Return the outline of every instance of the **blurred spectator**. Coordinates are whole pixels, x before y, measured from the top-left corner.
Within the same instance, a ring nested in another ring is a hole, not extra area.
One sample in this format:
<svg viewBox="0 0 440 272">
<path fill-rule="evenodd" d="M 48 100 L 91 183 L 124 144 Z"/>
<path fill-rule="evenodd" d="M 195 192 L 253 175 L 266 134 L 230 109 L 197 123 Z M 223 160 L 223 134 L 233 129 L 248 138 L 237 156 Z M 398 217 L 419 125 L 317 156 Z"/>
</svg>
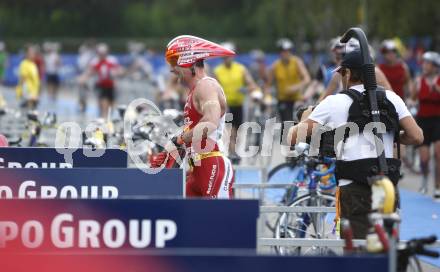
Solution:
<svg viewBox="0 0 440 272">
<path fill-rule="evenodd" d="M 17 98 L 22 100 L 22 105 L 30 109 L 35 109 L 37 105 L 39 97 L 40 84 L 40 80 L 37 66 L 35 62 L 37 56 L 37 52 L 35 46 L 27 45 L 25 51 L 25 58 L 21 62 L 19 66 L 19 73 L 18 71 L 19 79 L 18 84 L 16 88 Z"/>
<path fill-rule="evenodd" d="M 342 59 L 344 52 L 345 45 L 340 42 L 340 37 L 336 37 L 330 41 L 329 52 L 330 60 L 326 63 L 322 63 L 319 67 L 317 72 L 315 78 L 308 87 L 302 99 L 304 103 L 315 103 L 310 99 L 316 96 L 316 94 L 323 95 L 325 88 L 327 88 L 333 76 L 335 67 L 338 67 Z M 339 81 L 339 86 L 336 88 L 341 89 L 342 85 Z"/>
<path fill-rule="evenodd" d="M 342 76 L 338 73 L 333 73 L 332 77 L 325 91 L 318 100 L 322 101 L 326 96 L 334 94 L 342 90 L 341 85 Z M 375 70 L 376 80 L 378 85 L 381 86 L 387 90 L 391 90 L 391 85 L 388 81 L 381 69 L 376 65 Z M 360 46 L 358 41 L 352 37 L 345 45 L 344 53 L 350 52 L 354 50 L 360 50 Z M 374 61 L 375 58 L 374 51 L 369 44 L 369 49 L 371 57 Z"/>
<path fill-rule="evenodd" d="M 405 93 L 409 93 L 411 84 L 411 78 L 410 73 L 408 67 L 405 62 L 401 59 L 397 45 L 393 40 L 384 40 L 381 46 L 381 53 L 383 57 L 384 62 L 378 65 L 385 75 L 388 81 L 390 82 L 392 90 L 398 94 L 405 102 Z"/>
<path fill-rule="evenodd" d="M 252 76 L 255 80 L 259 87 L 264 87 L 267 83 L 268 78 L 267 71 L 266 58 L 265 53 L 261 50 L 257 49 L 251 51 L 250 54 L 252 61 L 252 62 L 249 67 L 249 70 Z"/>
<path fill-rule="evenodd" d="M 283 127 L 282 131 L 284 131 L 284 121 L 293 121 L 293 112 L 295 103 L 302 100 L 303 93 L 310 82 L 311 81 L 310 76 L 303 61 L 300 57 L 293 54 L 293 49 L 294 47 L 293 42 L 288 39 L 285 38 L 278 40 L 277 45 L 279 52 L 279 59 L 275 61 L 269 70 L 268 76 L 268 83 L 266 87 L 266 92 L 267 92 L 275 80 L 276 91 L 278 102 L 278 106 L 279 114 Z"/>
<path fill-rule="evenodd" d="M 435 189 L 434 198 L 440 202 L 440 54 L 433 52 L 425 52 L 422 57 L 422 75 L 416 79 L 412 92 L 412 98 L 419 101 L 419 110 L 417 114 L 417 122 L 423 131 L 424 137 L 424 143 L 419 147 L 421 166 L 423 177 L 422 185 L 420 189 L 421 192 L 426 193 L 427 189 L 431 153 L 430 152 L 430 147 L 432 143 L 434 145 L 435 163 Z"/>
<path fill-rule="evenodd" d="M 96 54 L 94 45 L 92 41 L 86 41 L 80 46 L 78 51 L 77 66 L 78 73 L 81 75 L 85 73 L 90 65 L 92 60 L 95 58 Z M 87 105 L 87 94 L 90 89 L 87 81 L 84 83 L 79 85 L 79 103 L 81 112 L 85 112 Z"/>
<path fill-rule="evenodd" d="M 153 69 L 151 64 L 149 63 L 144 55 L 145 47 L 142 43 L 136 42 L 131 42 L 128 44 L 129 60 L 129 64 L 126 72 L 132 79 L 136 80 L 147 79 L 151 81 L 153 76 Z"/>
<path fill-rule="evenodd" d="M 96 74 L 98 78 L 96 83 L 96 87 L 98 91 L 100 116 L 103 118 L 107 117 L 110 109 L 113 105 L 115 98 L 115 78 L 123 73 L 123 69 L 118 63 L 117 59 L 114 57 L 109 55 L 109 49 L 107 44 L 102 43 L 97 45 L 96 52 L 97 50 L 97 56 L 91 63 L 89 67 L 86 71 L 80 78 L 80 84 L 86 84 L 87 80 L 92 76 Z"/>
<path fill-rule="evenodd" d="M 44 44 L 45 57 L 44 55 L 46 71 L 46 80 L 48 93 L 50 97 L 54 100 L 56 100 L 60 83 L 60 79 L 59 74 L 61 67 L 62 63 L 61 62 L 61 58 L 58 52 L 59 50 L 59 44 L 50 42 Z"/>
<path fill-rule="evenodd" d="M 238 163 L 238 157 L 235 153 L 235 146 L 237 138 L 237 131 L 239 127 L 243 122 L 243 104 L 245 100 L 246 93 L 257 89 L 257 86 L 247 68 L 243 65 L 235 61 L 233 57 L 225 57 L 223 63 L 214 68 L 215 77 L 223 88 L 226 98 L 229 113 L 231 113 L 233 118 L 232 121 L 232 126 L 230 143 L 229 148 L 229 155 L 234 163 Z M 230 42 L 222 43 L 222 46 L 230 50 L 235 51 L 235 45 Z"/>
<path fill-rule="evenodd" d="M 323 83 L 324 87 L 327 87 L 329 84 L 333 74 L 333 70 L 340 65 L 343 55 L 345 46 L 340 41 L 340 37 L 336 37 L 330 41 L 330 61 L 327 63 L 321 65 L 316 76 L 317 80 Z"/>
</svg>

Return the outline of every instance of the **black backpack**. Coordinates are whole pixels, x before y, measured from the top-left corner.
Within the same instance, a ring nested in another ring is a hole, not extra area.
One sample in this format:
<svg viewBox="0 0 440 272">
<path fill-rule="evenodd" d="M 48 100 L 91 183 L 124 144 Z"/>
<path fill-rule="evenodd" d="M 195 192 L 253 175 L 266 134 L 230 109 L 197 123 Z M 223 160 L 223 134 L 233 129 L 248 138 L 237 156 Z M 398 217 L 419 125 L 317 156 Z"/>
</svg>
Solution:
<svg viewBox="0 0 440 272">
<path fill-rule="evenodd" d="M 394 134 L 394 140 L 397 144 L 397 149 L 398 159 L 390 158 L 386 159 L 388 166 L 388 171 L 387 175 L 394 184 L 397 184 L 401 176 L 400 171 L 401 164 L 400 159 L 400 144 L 399 135 L 400 131 L 398 114 L 392 102 L 387 99 L 385 90 L 382 88 L 378 88 L 376 92 L 378 107 L 380 114 L 380 122 L 384 123 L 387 132 L 390 132 Z M 366 184 L 369 177 L 379 174 L 379 171 L 376 158 L 368 158 L 352 161 L 347 161 L 337 160 L 336 165 L 336 174 L 337 180 L 343 178 Z M 355 90 L 350 89 L 341 92 L 341 93 L 349 96 L 353 101 L 353 102 L 349 109 L 349 114 L 347 122 L 352 122 L 357 124 L 359 128 L 359 134 L 363 131 L 366 125 L 372 121 L 372 115 L 370 109 L 369 95 L 365 92 L 361 93 Z M 344 137 L 344 143 L 349 135 L 346 129 Z"/>
<path fill-rule="evenodd" d="M 356 123 L 359 127 L 359 132 L 363 131 L 365 126 L 372 121 L 372 115 L 370 109 L 370 105 L 369 98 L 366 92 L 361 93 L 352 89 L 341 91 L 341 94 L 344 94 L 350 97 L 353 101 L 353 102 L 349 109 L 349 114 L 347 122 L 351 122 Z M 399 121 L 398 115 L 394 106 L 391 101 L 387 99 L 385 90 L 383 88 L 379 88 L 376 92 L 376 95 L 378 103 L 378 108 L 380 112 L 380 122 L 384 123 L 387 132 L 392 132 L 395 136 L 395 141 L 398 142 L 399 132 L 400 132 Z"/>
</svg>

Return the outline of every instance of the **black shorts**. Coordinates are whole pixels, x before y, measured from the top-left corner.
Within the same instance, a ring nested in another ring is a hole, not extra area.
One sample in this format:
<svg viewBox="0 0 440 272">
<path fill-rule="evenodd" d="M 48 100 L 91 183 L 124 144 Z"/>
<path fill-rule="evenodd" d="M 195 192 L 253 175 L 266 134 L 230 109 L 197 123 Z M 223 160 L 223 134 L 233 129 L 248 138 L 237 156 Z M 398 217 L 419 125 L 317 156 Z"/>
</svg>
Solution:
<svg viewBox="0 0 440 272">
<path fill-rule="evenodd" d="M 279 101 L 278 104 L 278 109 L 281 120 L 282 123 L 286 121 L 292 121 L 293 119 L 293 111 L 295 102 L 291 101 Z"/>
<path fill-rule="evenodd" d="M 368 217 L 371 212 L 371 206 L 372 202 L 371 197 L 372 191 L 369 185 L 362 183 L 351 182 L 353 183 L 339 187 L 340 191 L 340 195 L 339 199 L 340 203 L 340 215 L 341 219 L 349 220 L 352 230 L 354 239 L 365 239 L 371 225 Z M 400 197 L 398 189 L 395 186 L 395 209 L 400 207 Z M 341 238 L 345 238 L 343 233 L 341 230 Z"/>
<path fill-rule="evenodd" d="M 114 102 L 115 98 L 115 92 L 114 87 L 99 87 L 98 85 L 97 90 L 98 88 L 98 93 L 99 99 L 105 99 L 111 101 L 109 102 Z"/>
<path fill-rule="evenodd" d="M 417 124 L 419 125 L 423 132 L 424 138 L 423 144 L 421 145 L 429 145 L 432 143 L 440 140 L 440 116 L 435 116 L 437 117 L 418 117 L 417 120 Z"/>
<path fill-rule="evenodd" d="M 239 127 L 243 122 L 243 107 L 241 106 L 230 106 L 229 108 L 229 112 L 231 113 L 233 118 L 231 122 L 233 127 L 237 129 L 239 128 Z"/>
<path fill-rule="evenodd" d="M 50 84 L 58 86 L 60 82 L 59 77 L 57 74 L 47 74 L 46 77 L 46 81 L 49 85 Z"/>
</svg>

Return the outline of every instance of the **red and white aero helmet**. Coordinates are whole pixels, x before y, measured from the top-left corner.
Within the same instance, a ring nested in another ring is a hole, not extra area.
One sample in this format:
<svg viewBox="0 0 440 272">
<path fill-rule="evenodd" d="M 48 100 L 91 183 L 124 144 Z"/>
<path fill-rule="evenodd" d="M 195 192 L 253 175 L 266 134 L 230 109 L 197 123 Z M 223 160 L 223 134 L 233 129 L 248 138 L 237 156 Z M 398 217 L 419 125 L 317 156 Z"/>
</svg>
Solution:
<svg viewBox="0 0 440 272">
<path fill-rule="evenodd" d="M 220 45 L 206 40 L 201 38 L 189 35 L 182 35 L 175 38 L 168 43 L 165 54 L 166 60 L 171 66 L 190 67 L 198 61 L 216 57 L 234 56 L 235 52 Z"/>
</svg>

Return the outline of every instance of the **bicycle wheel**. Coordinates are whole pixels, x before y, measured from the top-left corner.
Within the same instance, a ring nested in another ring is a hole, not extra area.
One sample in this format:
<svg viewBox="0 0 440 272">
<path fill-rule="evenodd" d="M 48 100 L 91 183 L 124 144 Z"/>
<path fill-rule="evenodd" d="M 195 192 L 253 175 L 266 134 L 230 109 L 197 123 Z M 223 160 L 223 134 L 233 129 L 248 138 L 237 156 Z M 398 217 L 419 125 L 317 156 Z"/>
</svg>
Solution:
<svg viewBox="0 0 440 272">
<path fill-rule="evenodd" d="M 292 162 L 284 162 L 286 163 L 282 163 L 274 167 L 274 168 L 270 170 L 268 174 L 268 178 L 269 180 L 277 174 L 277 172 L 278 172 L 285 168 L 290 169 L 296 167 L 296 164 Z"/>
<path fill-rule="evenodd" d="M 294 184 L 302 179 L 301 174 L 304 167 L 293 162 L 283 163 L 273 168 L 268 174 L 268 183 L 285 184 Z M 287 187 L 285 188 L 269 189 L 265 189 L 265 199 L 271 202 L 276 203 L 281 203 L 287 205 L 291 203 L 296 197 L 297 187 Z"/>
<path fill-rule="evenodd" d="M 336 234 L 334 228 L 334 223 L 335 213 L 309 213 L 301 212 L 299 213 L 281 213 L 278 217 L 274 232 L 274 237 L 278 239 L 287 238 L 304 238 L 327 239 L 336 239 Z M 332 195 L 319 193 L 314 195 L 310 194 L 304 195 L 298 198 L 289 206 L 292 207 L 310 206 L 335 207 L 336 198 Z M 306 247 L 308 248 L 297 246 L 275 246 L 276 252 L 281 255 L 326 255 L 332 252 L 328 247 L 320 246 Z"/>
</svg>

